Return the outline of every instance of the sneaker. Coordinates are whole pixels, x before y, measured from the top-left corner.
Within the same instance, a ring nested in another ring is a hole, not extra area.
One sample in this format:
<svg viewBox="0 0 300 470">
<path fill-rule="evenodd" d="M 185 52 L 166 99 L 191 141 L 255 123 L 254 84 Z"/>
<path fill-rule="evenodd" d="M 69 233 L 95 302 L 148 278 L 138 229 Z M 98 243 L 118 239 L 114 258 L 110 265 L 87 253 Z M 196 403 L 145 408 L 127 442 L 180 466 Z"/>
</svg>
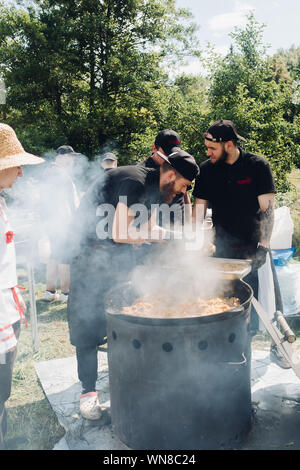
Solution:
<svg viewBox="0 0 300 470">
<path fill-rule="evenodd" d="M 68 294 L 64 293 L 61 293 L 58 298 L 58 300 L 63 302 L 68 300 Z"/>
<path fill-rule="evenodd" d="M 98 393 L 96 392 L 88 392 L 90 393 L 82 394 L 80 397 L 80 412 L 83 418 L 90 420 L 96 420 L 100 419 L 102 415 L 102 411 L 98 400 Z"/>
<path fill-rule="evenodd" d="M 291 366 L 288 362 L 280 353 L 276 345 L 271 345 L 270 352 L 270 360 L 278 365 L 282 368 L 287 369 L 291 368 Z"/>
<path fill-rule="evenodd" d="M 251 337 L 252 338 L 258 334 L 258 329 L 250 329 L 249 333 Z"/>
<path fill-rule="evenodd" d="M 51 292 L 46 290 L 44 294 L 43 300 L 51 302 L 50 301 L 56 300 L 56 292 L 54 293 Z"/>
</svg>

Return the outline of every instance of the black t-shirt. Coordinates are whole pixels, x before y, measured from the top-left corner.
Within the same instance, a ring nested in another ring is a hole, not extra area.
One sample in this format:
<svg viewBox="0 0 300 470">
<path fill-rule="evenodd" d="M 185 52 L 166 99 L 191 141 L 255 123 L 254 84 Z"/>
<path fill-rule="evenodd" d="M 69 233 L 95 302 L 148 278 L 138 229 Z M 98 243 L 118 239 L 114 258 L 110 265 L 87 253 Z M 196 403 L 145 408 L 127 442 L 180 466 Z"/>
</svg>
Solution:
<svg viewBox="0 0 300 470">
<path fill-rule="evenodd" d="M 170 207 L 174 205 L 174 211 L 170 213 L 170 223 L 171 225 L 175 223 L 175 222 L 181 224 L 184 222 L 184 206 L 185 202 L 183 193 L 179 193 L 175 197 L 169 205 Z M 151 156 L 141 162 L 138 163 L 137 166 L 142 166 L 146 168 L 150 168 L 158 170 L 160 166 L 156 163 L 152 157 Z M 158 222 L 160 226 L 163 226 L 163 220 L 161 216 L 160 215 Z M 179 206 L 177 211 L 177 205 Z"/>
<path fill-rule="evenodd" d="M 113 244 L 112 237 L 112 229 L 114 214 L 114 210 L 117 206 L 119 202 L 123 202 L 128 208 L 134 204 L 143 204 L 147 209 L 147 218 L 151 217 L 151 204 L 161 204 L 161 197 L 159 189 L 159 172 L 156 170 L 135 166 L 126 166 L 112 169 L 99 176 L 83 197 L 73 220 L 71 238 L 71 242 L 78 250 L 79 246 L 91 246 L 95 244 Z"/>
<path fill-rule="evenodd" d="M 270 167 L 266 159 L 262 157 L 246 152 L 239 147 L 240 155 L 237 161 L 231 165 L 223 162 L 219 164 L 213 164 L 209 159 L 200 165 L 200 173 L 196 179 L 195 185 L 193 193 L 194 197 L 206 200 L 210 202 L 212 210 L 212 218 L 216 233 L 216 244 L 221 243 L 229 246 L 240 247 L 250 244 L 257 244 L 260 238 L 260 214 L 259 209 L 258 196 L 267 193 L 275 193 L 274 181 Z"/>
</svg>

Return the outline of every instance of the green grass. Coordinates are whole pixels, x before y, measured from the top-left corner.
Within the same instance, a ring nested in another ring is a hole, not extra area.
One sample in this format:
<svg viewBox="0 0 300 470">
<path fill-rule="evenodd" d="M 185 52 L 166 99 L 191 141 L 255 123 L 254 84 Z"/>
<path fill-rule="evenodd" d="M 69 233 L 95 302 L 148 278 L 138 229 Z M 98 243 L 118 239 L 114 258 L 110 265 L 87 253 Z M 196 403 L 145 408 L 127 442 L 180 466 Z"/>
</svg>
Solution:
<svg viewBox="0 0 300 470">
<path fill-rule="evenodd" d="M 66 314 L 66 304 L 57 302 L 48 303 L 41 300 L 44 292 L 45 284 L 37 281 L 36 288 L 38 327 L 38 352 L 33 352 L 32 335 L 30 324 L 29 310 L 27 310 L 26 316 L 28 323 L 28 329 L 22 323 L 22 329 L 18 346 L 18 353 L 14 369 L 11 398 L 7 401 L 8 421 L 8 432 L 6 437 L 9 449 L 43 450 L 52 449 L 64 434 L 64 430 L 60 425 L 44 393 L 34 368 L 34 363 L 58 358 L 74 356 L 75 348 L 70 344 Z M 24 270 L 19 270 L 19 284 L 27 287 L 27 281 Z M 35 272 L 36 278 L 43 277 L 44 265 Z M 16 439 L 26 437 L 27 443 L 16 443 Z M 28 307 L 28 291 L 24 291 L 23 297 Z"/>
<path fill-rule="evenodd" d="M 292 171 L 288 178 L 288 179 L 295 187 L 298 194 L 300 194 L 300 169 L 296 169 Z"/>
</svg>

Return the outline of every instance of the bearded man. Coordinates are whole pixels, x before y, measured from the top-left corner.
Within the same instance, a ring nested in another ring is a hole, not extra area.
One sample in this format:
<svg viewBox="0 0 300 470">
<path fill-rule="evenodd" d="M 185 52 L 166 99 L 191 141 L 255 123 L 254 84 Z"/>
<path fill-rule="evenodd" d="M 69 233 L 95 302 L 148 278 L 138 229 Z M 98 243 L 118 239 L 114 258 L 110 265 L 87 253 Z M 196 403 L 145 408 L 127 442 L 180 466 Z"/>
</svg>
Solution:
<svg viewBox="0 0 300 470">
<path fill-rule="evenodd" d="M 259 285 L 258 271 L 268 260 L 273 283 L 276 303 L 276 310 L 282 311 L 282 300 L 270 248 L 270 242 L 274 219 L 274 200 L 276 191 L 271 169 L 269 164 L 265 158 L 245 151 L 236 142 L 247 140 L 239 135 L 231 120 L 219 120 L 210 126 L 204 134 L 204 143 L 207 149 L 207 155 L 209 159 L 200 165 L 200 173 L 195 182 L 193 194 L 195 201 L 193 208 L 193 220 L 205 217 L 206 211 L 209 203 L 212 210 L 212 219 L 215 232 L 215 257 L 241 259 L 252 259 L 252 272 L 243 280 L 252 286 L 254 297 L 258 298 Z M 283 368 L 291 367 L 279 353 L 276 346 L 271 344 L 270 358 Z M 259 328 L 258 316 L 252 307 L 251 316 L 251 332 L 254 337 Z M 275 308 L 273 312 L 269 312 L 272 317 L 275 312 Z"/>
<path fill-rule="evenodd" d="M 96 420 L 100 418 L 102 411 L 98 399 L 96 384 L 98 369 L 97 358 L 98 346 L 103 344 L 106 334 L 105 297 L 109 289 L 119 282 L 124 282 L 136 262 L 132 247 L 161 242 L 170 237 L 170 230 L 157 225 L 152 209 L 153 205 L 158 206 L 162 203 L 170 204 L 177 194 L 184 194 L 200 170 L 193 157 L 179 148 L 174 148 L 172 154 L 165 158 L 165 162 L 156 169 L 136 165 L 111 169 L 98 178 L 84 196 L 74 217 L 74 223 L 64 252 L 71 248 L 75 250 L 65 262 L 71 264 L 70 292 L 68 303 L 68 318 L 71 342 L 76 348 L 78 376 L 82 384 L 82 393 L 80 397 L 80 412 L 85 419 Z"/>
<path fill-rule="evenodd" d="M 137 164 L 149 168 L 157 169 L 166 161 L 166 157 L 171 154 L 176 150 L 181 150 L 181 139 L 178 133 L 171 129 L 164 129 L 158 133 L 152 146 L 152 151 L 150 156 Z M 170 216 L 170 220 L 167 220 L 167 224 L 173 226 L 177 224 L 181 225 L 185 223 L 189 223 L 191 218 L 192 208 L 190 198 L 187 192 L 176 194 L 173 200 L 168 203 L 171 209 Z M 158 221 L 159 225 L 164 225 L 164 222 L 161 217 Z"/>
</svg>

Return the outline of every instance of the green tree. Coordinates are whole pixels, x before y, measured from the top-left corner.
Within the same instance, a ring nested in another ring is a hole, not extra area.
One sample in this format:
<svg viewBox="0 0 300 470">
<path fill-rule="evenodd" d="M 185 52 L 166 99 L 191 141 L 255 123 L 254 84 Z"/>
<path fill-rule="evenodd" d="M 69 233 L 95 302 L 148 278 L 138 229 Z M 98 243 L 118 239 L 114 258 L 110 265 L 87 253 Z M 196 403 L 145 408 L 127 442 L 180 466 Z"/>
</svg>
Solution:
<svg viewBox="0 0 300 470">
<path fill-rule="evenodd" d="M 285 65 L 293 80 L 300 80 L 300 47 L 297 47 L 293 45 L 288 50 L 280 49 L 278 51 L 273 57 L 277 58 L 282 61 Z"/>
<path fill-rule="evenodd" d="M 236 28 L 230 35 L 234 41 L 229 54 L 224 58 L 219 58 L 214 61 L 210 73 L 212 84 L 209 91 L 209 100 L 211 108 L 211 120 L 222 119 L 230 119 L 235 123 L 241 134 L 247 138 L 247 143 L 243 147 L 248 150 L 265 156 L 269 161 L 275 177 L 276 186 L 279 191 L 285 191 L 289 189 L 289 184 L 286 178 L 296 160 L 296 156 L 298 151 L 296 143 L 296 128 L 294 123 L 287 120 L 288 114 L 290 109 L 292 92 L 291 81 L 277 79 L 266 55 L 266 47 L 262 42 L 263 28 L 255 19 L 252 13 L 248 17 L 248 23 L 244 29 Z"/>
<path fill-rule="evenodd" d="M 131 159 L 128 148 L 133 136 L 147 132 L 149 124 L 155 124 L 155 109 L 160 102 L 155 101 L 158 89 L 163 94 L 168 86 L 168 76 L 165 71 L 171 66 L 175 56 L 180 59 L 185 52 L 193 53 L 195 27 L 192 23 L 190 14 L 183 10 L 176 9 L 174 0 L 77 0 L 69 1 L 37 0 L 34 7 L 23 9 L 0 7 L 0 57 L 1 69 L 8 87 L 7 111 L 8 119 L 17 127 L 32 150 L 49 149 L 67 141 L 77 149 L 91 156 L 112 140 L 122 152 L 123 163 Z"/>
<path fill-rule="evenodd" d="M 171 128 L 175 130 L 180 134 L 183 148 L 198 158 L 200 147 L 200 143 L 197 132 L 208 110 L 205 83 L 203 77 L 196 77 L 183 75 L 175 78 L 175 80 L 163 88 L 151 89 L 151 96 L 153 101 L 156 105 L 151 114 L 148 128 L 146 132 L 134 135 L 130 147 L 131 153 L 135 156 L 134 161 L 142 160 L 150 152 L 154 137 L 160 130 L 167 128 Z"/>
</svg>

